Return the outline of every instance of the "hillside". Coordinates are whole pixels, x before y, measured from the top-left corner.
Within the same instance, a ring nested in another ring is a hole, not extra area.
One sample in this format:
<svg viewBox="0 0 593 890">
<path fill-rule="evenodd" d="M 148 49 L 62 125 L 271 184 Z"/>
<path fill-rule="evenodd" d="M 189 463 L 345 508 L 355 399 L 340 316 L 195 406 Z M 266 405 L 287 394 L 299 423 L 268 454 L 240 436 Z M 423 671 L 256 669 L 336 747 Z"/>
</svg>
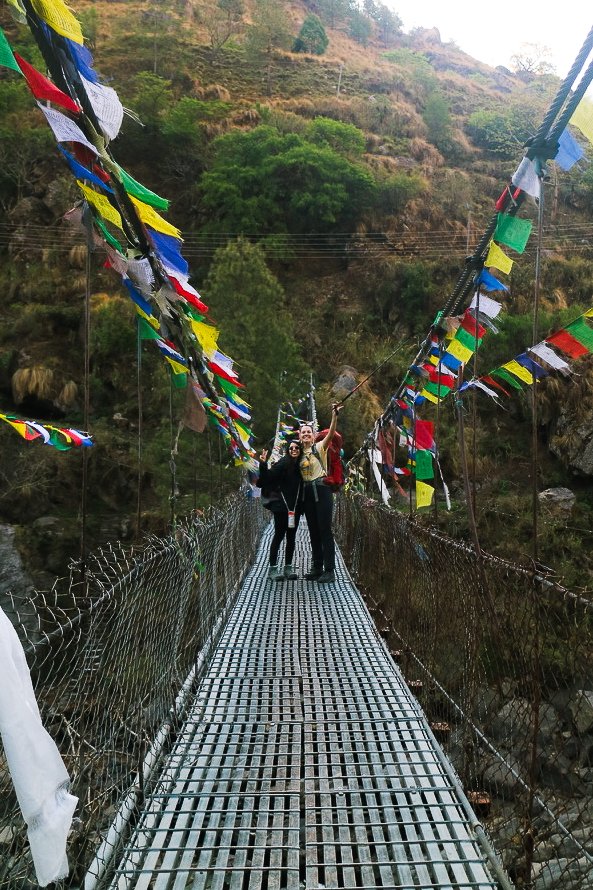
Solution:
<svg viewBox="0 0 593 890">
<path fill-rule="evenodd" d="M 272 434 L 278 400 L 298 396 L 314 372 L 323 421 L 334 381 L 347 366 L 360 381 L 403 340 L 410 343 L 348 403 L 343 413 L 346 457 L 354 453 L 404 375 L 420 338 L 425 336 L 493 212 L 495 202 L 523 154 L 522 144 L 535 132 L 559 85 L 554 76 L 520 76 L 487 67 L 425 29 L 408 36 L 381 17 L 383 6 L 363 22 L 337 5 L 283 4 L 262 0 L 245 8 L 238 2 L 196 6 L 166 3 L 102 2 L 74 4 L 97 68 L 131 111 L 111 147 L 117 160 L 138 182 L 171 200 L 167 218 L 181 228 L 192 278 L 220 331 L 219 346 L 236 360 L 253 413 L 258 446 Z M 0 143 L 7 162 L 0 174 L 3 308 L 0 319 L 0 391 L 2 412 L 80 428 L 84 386 L 83 340 L 87 261 L 83 235 L 62 220 L 81 195 L 21 77 L 1 68 Z M 96 444 L 89 461 L 89 545 L 135 535 L 139 509 L 142 532 L 166 530 L 172 515 L 205 508 L 240 480 L 215 431 L 180 434 L 173 477 L 169 467 L 185 396 L 172 388 L 161 359 L 143 343 L 139 414 L 135 316 L 117 277 L 96 250 L 90 256 L 90 428 Z M 81 458 L 77 450 L 62 453 L 22 439 L 1 424 L 0 522 L 15 526 L 24 560 L 39 584 L 48 584 L 80 550 Z M 550 514 L 542 527 L 541 559 L 570 583 L 589 590 L 593 563 L 585 551 L 591 526 L 590 473 L 578 461 L 589 443 L 590 357 L 582 358 L 575 378 L 542 386 L 539 470 L 542 488 L 567 484 L 578 496 L 571 516 Z M 516 395 L 506 411 L 478 403 L 475 470 L 479 527 L 486 549 L 520 561 L 529 560 L 529 396 Z M 584 166 L 565 172 L 554 166 L 545 211 L 541 336 L 557 329 L 591 305 L 589 228 L 593 186 Z M 486 339 L 479 356 L 485 370 L 511 358 L 530 342 L 535 251 L 533 239 L 511 273 L 500 335 Z M 440 509 L 438 521 L 451 534 L 468 536 L 452 408 L 442 416 L 442 468 L 455 497 L 451 514 Z M 44 64 L 25 27 L 14 24 L 3 5 L 0 23 L 12 47 L 41 71 Z M 295 39 L 311 12 L 320 17 L 328 42 L 324 53 L 293 52 Z M 138 505 L 138 428 L 142 423 L 141 499 Z M 505 535 L 503 516 L 514 515 L 520 527 Z M 522 214 L 535 220 L 535 205 Z"/>
</svg>

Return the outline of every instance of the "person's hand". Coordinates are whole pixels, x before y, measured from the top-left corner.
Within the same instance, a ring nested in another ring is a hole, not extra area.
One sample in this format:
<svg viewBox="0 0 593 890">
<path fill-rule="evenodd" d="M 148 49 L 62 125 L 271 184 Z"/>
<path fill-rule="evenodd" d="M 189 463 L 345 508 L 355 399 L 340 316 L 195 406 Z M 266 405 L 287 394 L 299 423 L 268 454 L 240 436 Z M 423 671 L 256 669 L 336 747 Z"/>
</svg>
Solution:
<svg viewBox="0 0 593 890">
<path fill-rule="evenodd" d="M 267 463 L 269 456 L 269 449 L 264 448 L 261 453 L 260 456 L 260 461 L 266 463 Z"/>
<path fill-rule="evenodd" d="M 342 404 L 338 403 L 332 403 L 332 413 L 336 415 L 337 416 L 340 410 L 344 407 Z"/>
</svg>

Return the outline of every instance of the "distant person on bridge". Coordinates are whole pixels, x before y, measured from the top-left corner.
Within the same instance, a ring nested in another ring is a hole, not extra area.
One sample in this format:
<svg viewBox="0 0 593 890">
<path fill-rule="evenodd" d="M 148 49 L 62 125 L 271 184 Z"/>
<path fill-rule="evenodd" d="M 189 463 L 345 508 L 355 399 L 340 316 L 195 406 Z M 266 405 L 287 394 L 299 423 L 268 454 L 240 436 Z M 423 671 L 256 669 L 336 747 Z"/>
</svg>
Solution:
<svg viewBox="0 0 593 890">
<path fill-rule="evenodd" d="M 300 470 L 304 487 L 302 501 L 310 535 L 313 565 L 310 572 L 305 575 L 306 580 L 316 580 L 320 583 L 333 583 L 335 579 L 335 546 L 332 529 L 333 507 L 333 494 L 329 487 L 324 484 L 324 478 L 327 474 L 328 450 L 337 428 L 338 414 L 343 406 L 333 403 L 331 423 L 325 438 L 317 444 L 312 424 L 303 424 L 300 429 L 300 440 L 304 450 L 300 462 Z"/>
<path fill-rule="evenodd" d="M 288 442 L 285 456 L 269 468 L 267 464 L 271 452 L 265 448 L 260 455 L 259 472 L 260 487 L 277 493 L 278 497 L 273 499 L 269 505 L 274 517 L 274 533 L 270 547 L 269 558 L 269 578 L 275 581 L 294 580 L 299 576 L 294 569 L 293 562 L 296 534 L 300 518 L 303 512 L 302 497 L 302 483 L 299 465 L 302 449 L 298 440 L 293 439 Z M 278 570 L 278 555 L 281 542 L 286 536 L 284 572 Z"/>
</svg>

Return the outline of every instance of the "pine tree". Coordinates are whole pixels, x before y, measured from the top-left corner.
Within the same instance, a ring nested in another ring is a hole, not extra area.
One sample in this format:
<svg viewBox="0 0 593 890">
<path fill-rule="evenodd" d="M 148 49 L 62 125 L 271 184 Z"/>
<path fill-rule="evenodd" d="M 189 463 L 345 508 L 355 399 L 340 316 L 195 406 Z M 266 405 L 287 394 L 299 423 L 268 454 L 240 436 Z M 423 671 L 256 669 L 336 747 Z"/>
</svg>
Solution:
<svg viewBox="0 0 593 890">
<path fill-rule="evenodd" d="M 329 41 L 322 23 L 318 16 L 314 14 L 309 14 L 306 18 L 302 26 L 293 48 L 293 51 L 297 53 L 308 53 L 322 55 L 325 51 L 328 45 Z"/>
</svg>

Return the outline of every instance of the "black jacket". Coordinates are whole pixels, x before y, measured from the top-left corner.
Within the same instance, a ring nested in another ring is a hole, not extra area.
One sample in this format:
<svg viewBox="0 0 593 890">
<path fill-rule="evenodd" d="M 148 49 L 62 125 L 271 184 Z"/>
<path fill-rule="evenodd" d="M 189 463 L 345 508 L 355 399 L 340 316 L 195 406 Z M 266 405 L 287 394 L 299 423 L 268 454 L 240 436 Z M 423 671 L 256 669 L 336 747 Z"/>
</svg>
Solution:
<svg viewBox="0 0 593 890">
<path fill-rule="evenodd" d="M 274 491 L 284 496 L 279 498 L 278 507 L 274 504 L 273 509 L 286 510 L 296 511 L 300 503 L 300 494 L 302 494 L 302 483 L 298 465 L 294 470 L 292 474 L 288 474 L 287 469 L 289 459 L 284 457 L 270 467 L 260 460 L 259 469 L 259 484 L 263 491 L 267 492 Z"/>
</svg>

